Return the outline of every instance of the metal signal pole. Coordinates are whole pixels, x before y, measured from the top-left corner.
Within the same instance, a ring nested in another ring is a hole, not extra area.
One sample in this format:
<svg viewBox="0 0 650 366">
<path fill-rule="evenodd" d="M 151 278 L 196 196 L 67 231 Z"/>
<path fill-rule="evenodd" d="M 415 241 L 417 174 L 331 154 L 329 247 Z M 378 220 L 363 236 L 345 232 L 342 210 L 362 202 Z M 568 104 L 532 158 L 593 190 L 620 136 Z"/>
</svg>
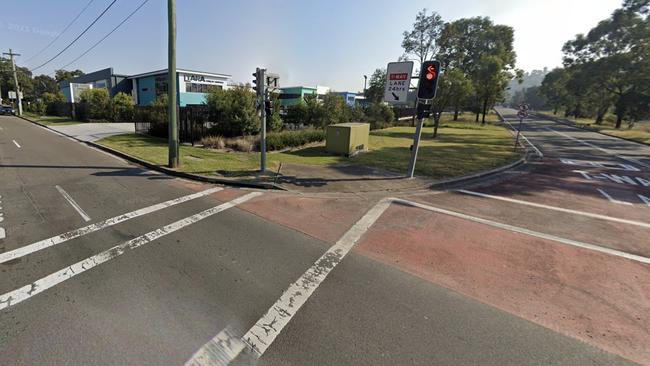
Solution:
<svg viewBox="0 0 650 366">
<path fill-rule="evenodd" d="M 9 49 L 9 53 L 2 53 L 5 55 L 9 55 L 11 60 L 16 91 L 16 95 L 18 103 L 18 115 L 21 116 L 22 114 L 22 100 L 17 75 L 15 63 L 14 56 L 20 56 L 20 54 L 14 53 L 13 53 L 12 49 Z"/>
<path fill-rule="evenodd" d="M 175 0 L 168 0 L 168 120 L 169 136 L 168 141 L 169 149 L 168 153 L 169 161 L 169 168 L 176 168 L 179 164 L 178 114 L 177 101 L 177 84 L 176 61 L 176 4 Z"/>
<path fill-rule="evenodd" d="M 260 73 L 261 85 L 257 86 L 262 89 L 260 95 L 261 123 L 260 150 L 261 154 L 260 167 L 261 172 L 264 173 L 266 169 L 266 118 L 267 120 L 265 104 L 268 97 L 268 93 L 266 79 L 266 69 L 260 69 L 259 71 Z"/>
</svg>

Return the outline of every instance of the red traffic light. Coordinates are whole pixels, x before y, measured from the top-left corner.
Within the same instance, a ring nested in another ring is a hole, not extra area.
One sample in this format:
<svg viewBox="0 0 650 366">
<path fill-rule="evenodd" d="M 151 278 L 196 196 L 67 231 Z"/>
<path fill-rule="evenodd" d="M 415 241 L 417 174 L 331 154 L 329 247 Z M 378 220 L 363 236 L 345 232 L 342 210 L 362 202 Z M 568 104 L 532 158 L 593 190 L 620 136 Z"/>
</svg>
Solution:
<svg viewBox="0 0 650 366">
<path fill-rule="evenodd" d="M 427 67 L 427 72 L 426 76 L 427 80 L 432 80 L 434 79 L 436 75 L 436 71 L 434 66 L 432 65 L 431 65 Z"/>
</svg>

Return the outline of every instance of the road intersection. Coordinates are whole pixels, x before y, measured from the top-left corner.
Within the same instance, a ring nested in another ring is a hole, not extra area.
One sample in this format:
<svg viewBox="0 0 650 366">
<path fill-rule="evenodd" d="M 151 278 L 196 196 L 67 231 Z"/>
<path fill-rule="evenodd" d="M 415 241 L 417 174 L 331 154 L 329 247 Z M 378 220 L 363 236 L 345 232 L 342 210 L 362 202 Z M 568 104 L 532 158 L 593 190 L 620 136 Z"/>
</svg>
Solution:
<svg viewBox="0 0 650 366">
<path fill-rule="evenodd" d="M 647 239 L 650 232 L 650 147 L 563 125 L 532 114 L 524 123 L 523 134 L 545 157 L 493 178 L 443 191 L 421 191 L 396 195 L 302 194 L 225 188 L 181 180 L 143 169 L 14 117 L 0 117 L 0 227 L 6 232 L 0 247 L 0 364 L 24 365 L 81 364 L 157 365 L 208 364 L 330 365 L 461 364 L 650 364 L 650 244 Z M 515 120 L 516 110 L 501 110 L 506 118 Z"/>
</svg>

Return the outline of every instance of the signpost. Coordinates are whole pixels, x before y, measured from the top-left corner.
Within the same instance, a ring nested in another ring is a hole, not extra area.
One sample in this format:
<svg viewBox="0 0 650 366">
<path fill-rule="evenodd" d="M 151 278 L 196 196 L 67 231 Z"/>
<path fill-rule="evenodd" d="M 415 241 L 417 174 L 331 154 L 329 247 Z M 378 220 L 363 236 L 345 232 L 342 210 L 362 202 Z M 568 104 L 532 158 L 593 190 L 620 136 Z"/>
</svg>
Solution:
<svg viewBox="0 0 650 366">
<path fill-rule="evenodd" d="M 523 119 L 528 117 L 528 112 L 529 106 L 526 104 L 520 104 L 519 106 L 519 110 L 517 114 L 517 115 L 519 119 L 519 123 L 516 136 L 516 140 L 514 146 L 514 150 L 516 151 L 520 134 L 521 129 L 523 121 Z"/>
<path fill-rule="evenodd" d="M 392 62 L 387 65 L 387 75 L 384 94 L 384 101 L 391 103 L 406 103 L 409 89 L 410 87 L 411 76 L 413 67 L 413 62 L 410 61 L 406 62 Z"/>
</svg>

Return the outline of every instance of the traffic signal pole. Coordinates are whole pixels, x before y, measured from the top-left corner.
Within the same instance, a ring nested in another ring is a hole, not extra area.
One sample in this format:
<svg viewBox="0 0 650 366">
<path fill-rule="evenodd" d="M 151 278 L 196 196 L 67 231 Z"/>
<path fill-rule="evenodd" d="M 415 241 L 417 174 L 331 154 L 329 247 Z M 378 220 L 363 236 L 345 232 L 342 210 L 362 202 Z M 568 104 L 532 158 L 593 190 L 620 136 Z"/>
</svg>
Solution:
<svg viewBox="0 0 650 366">
<path fill-rule="evenodd" d="M 411 155 L 407 175 L 408 178 L 413 178 L 421 136 L 425 109 L 431 107 L 431 103 L 435 96 L 437 87 L 437 83 L 440 73 L 440 62 L 436 61 L 427 61 L 422 63 L 418 85 L 416 93 L 416 111 L 417 121 L 413 144 L 411 148 Z"/>
<path fill-rule="evenodd" d="M 179 164 L 179 151 L 178 128 L 177 87 L 176 58 L 176 7 L 175 0 L 168 0 L 168 136 L 168 162 L 170 168 L 176 168 Z"/>
<path fill-rule="evenodd" d="M 419 102 L 416 102 L 416 108 L 417 120 L 416 129 L 414 137 L 414 141 L 412 147 L 411 156 L 408 169 L 408 178 L 413 178 L 419 145 L 421 137 L 422 128 L 423 122 L 423 115 L 419 111 Z"/>
<path fill-rule="evenodd" d="M 266 82 L 266 69 L 259 69 L 261 84 L 257 87 L 261 88 L 261 92 L 259 92 L 260 97 L 261 123 L 260 146 L 260 151 L 261 155 L 260 159 L 260 170 L 263 174 L 266 169 L 266 118 L 267 120 L 265 104 L 268 97 L 268 92 Z"/>
</svg>

